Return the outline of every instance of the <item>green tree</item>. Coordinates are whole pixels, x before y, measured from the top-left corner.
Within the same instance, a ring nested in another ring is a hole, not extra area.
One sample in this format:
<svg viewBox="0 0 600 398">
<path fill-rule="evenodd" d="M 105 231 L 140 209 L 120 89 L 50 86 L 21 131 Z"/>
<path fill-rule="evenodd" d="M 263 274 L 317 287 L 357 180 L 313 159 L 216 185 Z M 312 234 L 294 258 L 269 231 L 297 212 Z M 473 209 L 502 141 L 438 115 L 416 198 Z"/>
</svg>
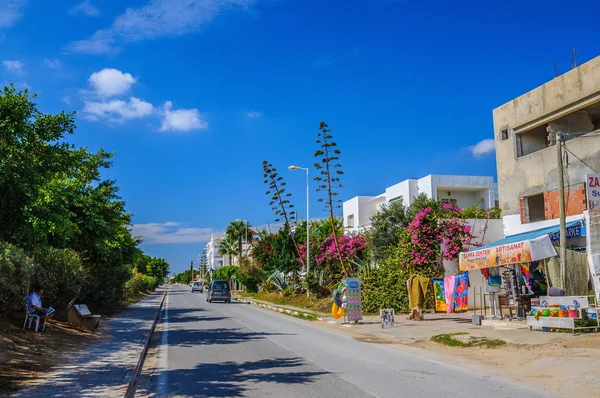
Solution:
<svg viewBox="0 0 600 398">
<path fill-rule="evenodd" d="M 163 283 L 167 276 L 169 272 L 169 265 L 165 259 L 161 258 L 153 258 L 147 265 L 147 269 L 146 274 L 150 276 L 155 278 L 157 283 Z"/>
<path fill-rule="evenodd" d="M 323 196 L 319 198 L 319 202 L 323 202 L 328 213 L 334 236 L 335 247 L 337 252 L 341 268 L 346 272 L 346 268 L 338 242 L 338 234 L 335 228 L 335 210 L 341 208 L 342 201 L 338 197 L 337 189 L 344 187 L 340 182 L 340 177 L 343 173 L 339 159 L 341 152 L 337 147 L 337 143 L 332 141 L 333 137 L 331 131 L 326 123 L 322 121 L 319 127 L 318 138 L 316 142 L 319 146 L 314 155 L 317 161 L 313 164 L 320 173 L 313 179 L 318 182 L 317 192 L 323 192 Z"/>
<path fill-rule="evenodd" d="M 293 246 L 295 250 L 296 258 L 299 258 L 303 266 L 304 263 L 297 243 L 292 233 L 291 219 L 287 212 L 295 206 L 290 202 L 291 193 L 286 192 L 286 183 L 278 173 L 276 168 L 271 164 L 265 160 L 263 161 L 264 183 L 270 188 L 266 191 L 266 195 L 270 196 L 270 204 L 276 215 L 275 223 L 283 221 L 285 230 L 286 228 L 290 235 Z"/>
<path fill-rule="evenodd" d="M 409 220 L 407 216 L 407 211 L 401 200 L 388 204 L 384 204 L 379 212 L 375 213 L 371 218 L 372 227 L 368 234 L 368 239 L 370 251 L 372 256 L 376 261 L 380 261 L 386 258 L 389 250 L 397 246 L 400 240 L 399 234 L 405 229 L 408 224 Z"/>
<path fill-rule="evenodd" d="M 236 274 L 237 267 L 235 266 L 227 266 L 219 268 L 213 272 L 213 280 L 230 280 L 232 276 Z"/>
<path fill-rule="evenodd" d="M 238 265 L 241 264 L 242 250 L 243 241 L 245 240 L 248 235 L 248 229 L 250 226 L 248 223 L 242 220 L 237 220 L 230 223 L 227 227 L 225 233 L 226 237 L 228 237 L 232 240 L 238 242 L 238 251 L 237 249 L 238 257 Z"/>
<path fill-rule="evenodd" d="M 219 254 L 228 256 L 228 265 L 231 266 L 231 259 L 238 254 L 238 249 L 237 242 L 230 237 L 226 235 L 224 239 L 220 243 Z"/>
</svg>

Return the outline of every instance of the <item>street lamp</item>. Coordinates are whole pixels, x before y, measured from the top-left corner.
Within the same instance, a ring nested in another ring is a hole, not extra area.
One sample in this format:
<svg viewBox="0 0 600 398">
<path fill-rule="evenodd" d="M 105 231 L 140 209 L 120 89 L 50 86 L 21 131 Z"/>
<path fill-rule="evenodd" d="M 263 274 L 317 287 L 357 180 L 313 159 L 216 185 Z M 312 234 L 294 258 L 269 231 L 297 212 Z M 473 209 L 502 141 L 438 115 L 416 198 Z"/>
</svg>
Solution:
<svg viewBox="0 0 600 398">
<path fill-rule="evenodd" d="M 306 266 L 307 278 L 310 271 L 310 228 L 309 205 L 309 168 L 304 168 L 297 166 L 291 165 L 288 170 L 297 171 L 302 170 L 306 171 L 306 216 L 307 220 L 306 237 Z M 309 296 L 309 292 L 307 288 L 307 296 Z"/>
</svg>

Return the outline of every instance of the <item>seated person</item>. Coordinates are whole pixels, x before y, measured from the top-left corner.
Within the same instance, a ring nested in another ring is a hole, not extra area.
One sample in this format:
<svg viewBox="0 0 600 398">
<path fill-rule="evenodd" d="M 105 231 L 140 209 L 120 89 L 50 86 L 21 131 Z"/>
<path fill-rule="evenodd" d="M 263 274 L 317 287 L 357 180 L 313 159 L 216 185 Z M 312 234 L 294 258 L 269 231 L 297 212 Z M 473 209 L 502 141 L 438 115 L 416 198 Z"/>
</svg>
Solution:
<svg viewBox="0 0 600 398">
<path fill-rule="evenodd" d="M 43 288 L 38 285 L 27 297 L 27 309 L 28 313 L 33 313 L 39 316 L 43 320 L 40 325 L 40 326 L 43 331 L 46 321 L 54 314 L 54 310 L 50 308 L 44 308 L 42 305 L 41 295 L 43 294 Z"/>
</svg>

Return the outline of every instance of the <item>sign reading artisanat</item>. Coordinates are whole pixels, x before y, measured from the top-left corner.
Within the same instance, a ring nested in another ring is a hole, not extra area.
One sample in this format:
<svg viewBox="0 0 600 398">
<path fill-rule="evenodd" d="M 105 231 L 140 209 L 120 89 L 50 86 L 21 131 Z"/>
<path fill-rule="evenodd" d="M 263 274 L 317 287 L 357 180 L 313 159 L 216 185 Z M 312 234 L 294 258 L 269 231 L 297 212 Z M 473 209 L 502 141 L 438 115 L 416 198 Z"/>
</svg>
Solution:
<svg viewBox="0 0 600 398">
<path fill-rule="evenodd" d="M 586 174 L 586 185 L 587 203 L 587 207 L 589 211 L 600 211 L 600 174 Z"/>
<path fill-rule="evenodd" d="M 552 245 L 548 235 L 544 235 L 538 238 L 500 245 L 492 247 L 460 253 L 459 262 L 459 268 L 463 271 L 468 271 L 492 267 L 535 261 L 557 255 L 556 251 Z"/>
</svg>

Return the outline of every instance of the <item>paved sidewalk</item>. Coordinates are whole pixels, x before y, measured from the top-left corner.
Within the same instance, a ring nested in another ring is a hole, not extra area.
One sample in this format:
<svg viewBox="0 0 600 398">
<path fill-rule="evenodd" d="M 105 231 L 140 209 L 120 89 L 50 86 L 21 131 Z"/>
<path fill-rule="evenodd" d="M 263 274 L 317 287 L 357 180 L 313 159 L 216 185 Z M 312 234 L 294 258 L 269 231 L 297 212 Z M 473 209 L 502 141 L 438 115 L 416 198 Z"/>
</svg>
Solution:
<svg viewBox="0 0 600 398">
<path fill-rule="evenodd" d="M 104 342 L 86 347 L 80 351 L 72 354 L 72 360 L 54 372 L 45 376 L 34 385 L 20 391 L 12 396 L 17 397 L 110 397 L 123 396 L 126 390 L 129 379 L 125 380 L 127 375 L 136 365 L 143 348 L 144 341 L 151 327 L 164 294 L 168 289 L 168 285 L 157 289 L 155 293 L 139 302 L 129 306 L 127 310 L 103 322 L 100 327 L 103 334 L 107 338 Z"/>
</svg>

